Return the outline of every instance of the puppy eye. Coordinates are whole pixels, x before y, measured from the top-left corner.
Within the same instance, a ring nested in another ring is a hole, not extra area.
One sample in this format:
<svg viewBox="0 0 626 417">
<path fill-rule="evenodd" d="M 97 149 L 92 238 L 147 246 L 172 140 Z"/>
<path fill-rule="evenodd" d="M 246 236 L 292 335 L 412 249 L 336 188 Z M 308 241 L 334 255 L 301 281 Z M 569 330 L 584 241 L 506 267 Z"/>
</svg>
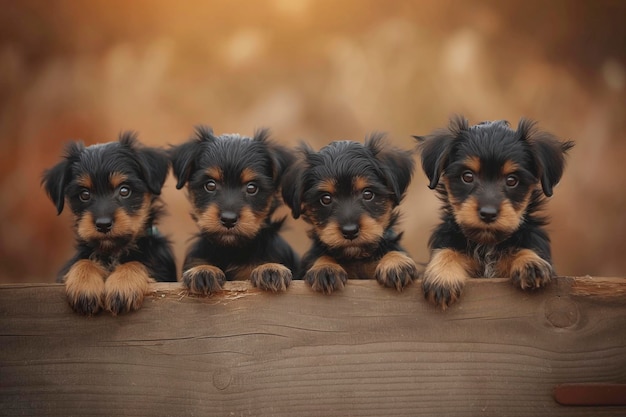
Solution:
<svg viewBox="0 0 626 417">
<path fill-rule="evenodd" d="M 371 190 L 367 189 L 364 189 L 362 193 L 363 200 L 370 201 L 374 198 L 374 194 Z"/>
<path fill-rule="evenodd" d="M 507 186 L 512 188 L 518 185 L 519 181 L 519 179 L 514 175 L 508 175 L 506 179 L 506 184 Z"/>
<path fill-rule="evenodd" d="M 80 191 L 79 196 L 80 200 L 84 202 L 86 202 L 90 200 L 91 196 L 90 191 L 86 189 L 84 189 Z"/>
<path fill-rule="evenodd" d="M 127 186 L 123 186 L 119 188 L 119 194 L 122 198 L 126 198 L 130 196 L 131 195 L 131 191 L 129 187 Z"/>
<path fill-rule="evenodd" d="M 216 191 L 217 187 L 217 185 L 215 181 L 213 180 L 209 180 L 206 184 L 205 182 L 204 189 L 208 192 L 212 192 Z"/>
<path fill-rule="evenodd" d="M 258 187 L 256 184 L 252 183 L 248 183 L 246 187 L 246 190 L 247 194 L 251 195 L 255 195 L 258 191 Z"/>
<path fill-rule="evenodd" d="M 320 199 L 320 203 L 325 206 L 327 206 L 331 204 L 332 202 L 332 196 L 329 194 L 324 194 Z"/>
<path fill-rule="evenodd" d="M 474 174 L 470 171 L 465 171 L 461 176 L 461 178 L 463 182 L 468 184 L 473 182 L 474 180 Z"/>
</svg>

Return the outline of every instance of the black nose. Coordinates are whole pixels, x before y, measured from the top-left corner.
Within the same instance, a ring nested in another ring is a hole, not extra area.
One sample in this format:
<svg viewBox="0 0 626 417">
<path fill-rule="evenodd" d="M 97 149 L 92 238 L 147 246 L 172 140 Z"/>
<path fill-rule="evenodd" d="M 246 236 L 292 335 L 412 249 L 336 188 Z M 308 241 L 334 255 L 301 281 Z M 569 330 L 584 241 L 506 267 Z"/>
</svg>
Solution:
<svg viewBox="0 0 626 417">
<path fill-rule="evenodd" d="M 113 221 L 110 217 L 98 217 L 95 221 L 95 226 L 98 232 L 103 233 L 107 233 L 112 229 Z"/>
<path fill-rule="evenodd" d="M 238 217 L 237 213 L 229 211 L 225 211 L 221 213 L 220 217 L 220 221 L 222 225 L 228 228 L 231 228 L 235 226 L 237 222 L 238 218 Z"/>
<path fill-rule="evenodd" d="M 484 206 L 479 209 L 479 216 L 482 221 L 486 223 L 490 223 L 496 220 L 496 219 L 498 215 L 498 209 L 494 206 L 488 205 L 490 206 Z"/>
<path fill-rule="evenodd" d="M 352 240 L 359 236 L 359 227 L 357 224 L 351 223 L 349 224 L 344 225 L 340 228 L 344 238 Z"/>
</svg>

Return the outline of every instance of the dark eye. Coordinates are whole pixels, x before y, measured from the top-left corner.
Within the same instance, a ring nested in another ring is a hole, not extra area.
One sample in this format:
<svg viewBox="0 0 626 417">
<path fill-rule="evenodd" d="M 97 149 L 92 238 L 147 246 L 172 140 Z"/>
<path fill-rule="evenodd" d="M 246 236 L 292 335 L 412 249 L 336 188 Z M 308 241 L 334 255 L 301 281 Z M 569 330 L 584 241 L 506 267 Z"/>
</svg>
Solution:
<svg viewBox="0 0 626 417">
<path fill-rule="evenodd" d="M 249 195 L 255 195 L 258 191 L 258 187 L 256 184 L 252 183 L 248 183 L 246 187 L 246 193 Z"/>
<path fill-rule="evenodd" d="M 331 204 L 332 202 L 332 196 L 329 194 L 323 194 L 320 199 L 320 203 L 325 206 L 327 206 Z"/>
<path fill-rule="evenodd" d="M 461 176 L 461 178 L 463 182 L 468 184 L 473 182 L 474 180 L 474 174 L 470 171 L 465 171 Z"/>
<path fill-rule="evenodd" d="M 80 191 L 79 196 L 80 200 L 84 202 L 89 201 L 91 197 L 90 191 L 86 189 L 84 189 Z"/>
<path fill-rule="evenodd" d="M 131 191 L 129 187 L 127 186 L 123 186 L 119 188 L 119 194 L 122 198 L 126 198 L 130 196 L 131 195 Z"/>
<path fill-rule="evenodd" d="M 213 180 L 209 180 L 206 184 L 205 182 L 204 189 L 208 192 L 212 192 L 216 191 L 217 187 L 217 185 L 215 181 Z"/>
<path fill-rule="evenodd" d="M 370 201 L 374 198 L 374 194 L 371 190 L 367 189 L 364 189 L 362 193 L 363 200 Z"/>
<path fill-rule="evenodd" d="M 506 179 L 506 184 L 507 186 L 512 188 L 517 186 L 519 182 L 519 179 L 514 175 L 508 175 Z"/>
</svg>

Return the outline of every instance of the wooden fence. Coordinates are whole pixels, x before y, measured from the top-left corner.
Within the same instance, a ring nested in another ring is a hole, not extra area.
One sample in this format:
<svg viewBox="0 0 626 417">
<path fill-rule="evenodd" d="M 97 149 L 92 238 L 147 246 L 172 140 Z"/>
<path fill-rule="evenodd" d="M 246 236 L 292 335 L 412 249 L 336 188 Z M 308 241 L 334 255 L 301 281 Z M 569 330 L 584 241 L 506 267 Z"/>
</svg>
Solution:
<svg viewBox="0 0 626 417">
<path fill-rule="evenodd" d="M 246 283 L 229 283 L 223 293 L 208 297 L 188 296 L 178 284 L 154 284 L 141 310 L 117 318 L 105 313 L 89 318 L 76 315 L 68 308 L 61 285 L 0 285 L 0 416 L 11 416 L 499 416 L 626 416 L 626 321 L 626 278 L 562 277 L 543 290 L 526 294 L 503 279 L 479 279 L 470 281 L 460 302 L 443 312 L 424 301 L 418 284 L 400 293 L 380 287 L 375 281 L 350 281 L 344 290 L 329 296 L 314 293 L 302 282 L 295 282 L 285 294 L 268 294 L 252 288 Z M 572 406 L 559 404 L 556 400 L 566 403 L 596 403 L 621 405 Z"/>
</svg>

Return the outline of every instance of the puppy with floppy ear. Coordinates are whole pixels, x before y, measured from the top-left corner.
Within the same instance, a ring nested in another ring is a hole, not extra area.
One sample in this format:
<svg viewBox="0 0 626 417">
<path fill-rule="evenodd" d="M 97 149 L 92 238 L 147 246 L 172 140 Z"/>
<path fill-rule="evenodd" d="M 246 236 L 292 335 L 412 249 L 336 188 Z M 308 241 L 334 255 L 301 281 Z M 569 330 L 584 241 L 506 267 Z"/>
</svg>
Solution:
<svg viewBox="0 0 626 417">
<path fill-rule="evenodd" d="M 485 122 L 472 126 L 462 116 L 452 119 L 449 127 L 424 137 L 415 137 L 420 143 L 422 166 L 429 180 L 429 188 L 436 190 L 442 202 L 442 221 L 430 237 L 431 258 L 424 274 L 423 287 L 426 298 L 445 308 L 459 298 L 466 279 L 472 277 L 510 277 L 516 285 L 523 289 L 539 288 L 547 284 L 555 274 L 552 265 L 549 237 L 544 228 L 548 221 L 540 212 L 547 197 L 552 196 L 554 187 L 559 181 L 563 173 L 566 153 L 574 146 L 573 141 L 561 142 L 549 133 L 538 131 L 532 121 L 522 118 L 516 130 L 511 129 L 506 121 Z"/>
<path fill-rule="evenodd" d="M 291 209 L 294 218 L 302 217 L 311 227 L 309 234 L 313 245 L 303 257 L 302 270 L 306 281 L 314 290 L 329 294 L 343 287 L 349 278 L 365 279 L 375 278 L 383 285 L 401 290 L 417 277 L 416 263 L 404 252 L 399 243 L 402 235 L 395 230 L 398 217 L 397 207 L 402 200 L 411 178 L 414 166 L 411 153 L 383 145 L 383 134 L 373 134 L 363 144 L 351 141 L 335 141 L 316 152 L 304 144 L 300 147 L 301 159 L 284 177 L 282 193 L 284 201 Z"/>
<path fill-rule="evenodd" d="M 173 254 L 169 241 L 157 231 L 156 223 L 163 210 L 159 195 L 169 169 L 169 161 L 165 152 L 158 149 L 141 146 L 132 132 L 125 132 L 120 135 L 119 141 L 85 147 L 81 142 L 72 142 L 67 145 L 63 160 L 44 174 L 42 183 L 60 215 L 67 200 L 74 216 L 77 245 L 77 253 L 62 269 L 57 278 L 58 282 L 64 282 L 69 303 L 76 312 L 86 315 L 93 315 L 103 308 L 115 315 L 139 308 L 148 289 L 148 284 L 153 281 L 176 281 L 176 271 Z"/>
<path fill-rule="evenodd" d="M 219 291 L 226 280 L 251 280 L 254 285 L 265 290 L 276 292 L 286 290 L 291 281 L 293 272 L 297 272 L 298 258 L 289 245 L 278 234 L 285 219 L 273 220 L 272 215 L 281 202 L 279 198 L 279 187 L 282 174 L 294 160 L 292 154 L 284 148 L 270 142 L 268 130 L 258 130 L 252 138 L 233 134 L 216 136 L 209 127 L 198 127 L 194 137 L 185 143 L 171 148 L 170 153 L 178 190 L 187 185 L 188 198 L 192 205 L 192 217 L 201 231 L 188 251 L 183 267 L 183 283 L 192 293 L 207 294 Z"/>
</svg>

